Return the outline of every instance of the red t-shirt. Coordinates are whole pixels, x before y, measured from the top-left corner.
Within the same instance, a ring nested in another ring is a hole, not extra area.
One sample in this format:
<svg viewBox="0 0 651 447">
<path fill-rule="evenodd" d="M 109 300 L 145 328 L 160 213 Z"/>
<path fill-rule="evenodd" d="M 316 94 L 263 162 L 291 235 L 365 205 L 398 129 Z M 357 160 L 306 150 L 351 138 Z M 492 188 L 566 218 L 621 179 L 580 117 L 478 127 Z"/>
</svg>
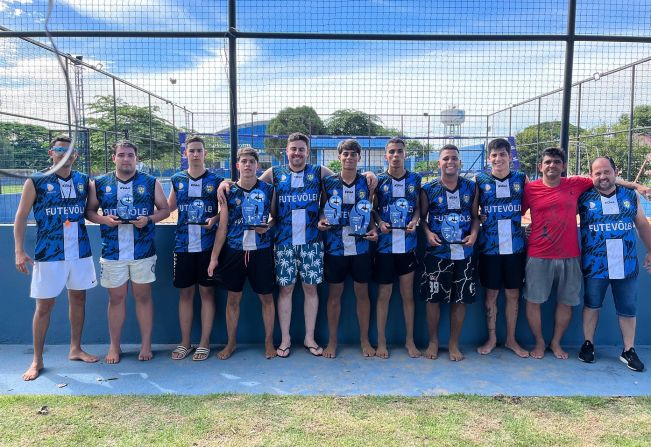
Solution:
<svg viewBox="0 0 651 447">
<path fill-rule="evenodd" d="M 531 210 L 532 231 L 528 239 L 527 255 L 531 257 L 551 259 L 558 259 L 571 258 L 580 256 L 576 215 L 579 196 L 594 185 L 590 178 L 574 176 L 561 179 L 561 183 L 555 187 L 547 187 L 540 179 L 526 184 L 522 212 L 525 213 L 527 209 Z"/>
</svg>

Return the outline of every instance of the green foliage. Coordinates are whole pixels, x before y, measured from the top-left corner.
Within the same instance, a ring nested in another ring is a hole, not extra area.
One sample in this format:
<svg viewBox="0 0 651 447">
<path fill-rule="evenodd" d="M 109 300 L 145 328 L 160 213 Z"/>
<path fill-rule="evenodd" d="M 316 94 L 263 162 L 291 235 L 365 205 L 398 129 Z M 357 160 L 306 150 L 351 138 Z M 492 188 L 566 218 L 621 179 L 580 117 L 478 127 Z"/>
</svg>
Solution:
<svg viewBox="0 0 651 447">
<path fill-rule="evenodd" d="M 281 110 L 269 123 L 267 129 L 267 134 L 280 135 L 287 135 L 294 132 L 300 132 L 309 135 L 307 136 L 325 134 L 325 127 L 322 120 L 314 109 L 308 106 L 302 106 L 294 108 L 290 107 Z M 282 160 L 285 147 L 286 147 L 286 138 L 270 138 L 265 140 L 265 148 L 267 152 L 272 154 L 278 159 Z"/>
<path fill-rule="evenodd" d="M 342 164 L 340 160 L 331 160 L 327 165 L 328 168 L 332 171 L 336 173 L 341 172 L 342 168 Z"/>
<path fill-rule="evenodd" d="M 332 115 L 326 122 L 326 130 L 329 135 L 349 135 L 353 136 L 368 135 L 387 135 L 387 130 L 382 126 L 382 122 L 377 115 L 368 114 L 364 112 L 351 109 L 344 109 L 335 111 Z"/>
<path fill-rule="evenodd" d="M 15 122 L 4 122 L 0 124 L 0 168 L 7 169 L 29 169 L 40 170 L 50 166 L 50 158 L 47 152 L 49 146 L 50 136 L 49 131 L 45 127 L 34 125 L 22 124 Z"/>
<path fill-rule="evenodd" d="M 537 169 L 538 157 L 546 147 L 559 146 L 561 125 L 561 121 L 548 121 L 540 124 L 540 130 L 537 125 L 533 125 L 526 128 L 516 134 L 516 147 L 521 165 L 521 169 L 531 178 L 537 177 Z M 570 135 L 576 135 L 576 126 L 570 125 Z"/>
</svg>

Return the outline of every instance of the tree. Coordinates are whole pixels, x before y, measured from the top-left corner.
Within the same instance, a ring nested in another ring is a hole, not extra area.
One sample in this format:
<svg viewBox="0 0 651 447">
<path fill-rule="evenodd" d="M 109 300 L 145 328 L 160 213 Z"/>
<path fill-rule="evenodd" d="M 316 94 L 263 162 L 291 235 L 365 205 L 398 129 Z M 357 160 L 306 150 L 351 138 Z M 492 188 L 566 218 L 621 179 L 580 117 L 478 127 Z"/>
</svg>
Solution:
<svg viewBox="0 0 651 447">
<path fill-rule="evenodd" d="M 269 123 L 267 129 L 268 134 L 284 136 L 294 132 L 300 132 L 309 135 L 320 135 L 325 133 L 325 127 L 322 120 L 314 109 L 308 106 L 303 106 L 294 108 L 290 107 L 281 110 Z M 265 149 L 279 160 L 283 160 L 283 155 L 286 144 L 286 137 L 270 138 L 265 140 Z"/>
<path fill-rule="evenodd" d="M 332 171 L 336 173 L 341 172 L 342 170 L 342 164 L 340 160 L 331 160 L 327 165 L 328 168 Z"/>
<path fill-rule="evenodd" d="M 516 147 L 521 165 L 520 169 L 526 173 L 530 178 L 536 178 L 538 172 L 537 165 L 540 161 L 538 157 L 546 147 L 559 146 L 561 125 L 561 121 L 548 121 L 540 124 L 527 127 L 516 134 Z M 570 125 L 569 131 L 571 135 L 576 135 L 577 126 Z"/>
<path fill-rule="evenodd" d="M 387 135 L 387 129 L 384 128 L 380 119 L 377 115 L 369 114 L 364 112 L 351 109 L 344 109 L 335 111 L 332 115 L 326 122 L 326 129 L 328 134 L 334 135 L 364 136 L 369 135 Z"/>
<path fill-rule="evenodd" d="M 92 167 L 93 172 L 105 172 L 105 131 L 106 133 L 106 141 L 109 147 L 115 140 L 124 138 L 127 133 L 130 140 L 137 144 L 139 148 L 139 158 L 144 161 L 165 160 L 157 167 L 174 167 L 178 159 L 177 130 L 171 123 L 159 116 L 160 109 L 157 105 L 150 108 L 132 105 L 120 98 L 115 99 L 115 117 L 113 96 L 108 95 L 104 96 L 95 96 L 95 100 L 87 105 L 89 116 L 86 120 L 87 126 L 104 132 L 91 132 L 90 140 Z M 117 129 L 118 135 L 114 134 Z"/>
<path fill-rule="evenodd" d="M 51 137 L 49 130 L 45 127 L 34 125 L 22 124 L 15 122 L 0 123 L 0 168 L 5 169 L 25 169 L 42 170 L 50 165 L 50 158 L 47 151 Z"/>
</svg>

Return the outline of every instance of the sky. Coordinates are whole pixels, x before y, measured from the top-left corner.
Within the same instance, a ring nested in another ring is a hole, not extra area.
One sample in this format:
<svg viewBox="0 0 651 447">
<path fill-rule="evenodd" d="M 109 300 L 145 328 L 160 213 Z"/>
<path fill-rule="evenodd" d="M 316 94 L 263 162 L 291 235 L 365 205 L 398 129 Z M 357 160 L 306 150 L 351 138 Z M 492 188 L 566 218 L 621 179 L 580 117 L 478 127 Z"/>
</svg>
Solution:
<svg viewBox="0 0 651 447">
<path fill-rule="evenodd" d="M 435 115 L 454 105 L 466 111 L 465 135 L 485 134 L 488 114 L 560 87 L 563 81 L 564 42 L 414 42 L 253 39 L 239 39 L 237 61 L 239 122 L 272 118 L 281 108 L 309 105 L 325 117 L 338 109 L 351 108 L 379 115 L 384 124 L 414 135 L 439 134 L 445 130 Z M 565 31 L 567 16 L 565 0 L 452 0 L 448 2 L 404 0 L 313 0 L 237 0 L 237 27 L 239 31 L 262 32 L 500 34 L 559 34 Z M 56 43 L 64 53 L 83 55 L 85 61 L 194 112 L 194 127 L 206 133 L 216 131 L 228 125 L 228 52 L 226 39 L 57 38 Z M 227 1 L 109 0 L 56 0 L 50 27 L 55 30 L 132 31 L 224 31 L 227 27 Z M 66 119 L 64 78 L 52 54 L 18 39 L 0 39 L 0 111 L 59 121 Z M 577 34 L 650 35 L 651 1 L 578 0 Z M 578 81 L 651 55 L 651 45 L 626 43 L 612 44 L 576 43 L 574 79 Z M 583 124 L 609 122 L 628 110 L 628 72 L 601 79 L 585 90 Z M 0 25 L 15 30 L 43 30 L 48 2 L 37 0 L 0 0 Z M 83 69 L 84 99 L 87 104 L 97 95 L 113 94 L 110 79 L 90 69 Z M 510 121 L 512 133 L 537 121 L 537 103 L 519 108 Z M 190 123 L 190 116 L 157 99 L 152 100 L 166 119 L 184 125 Z M 148 106 L 148 95 L 118 82 L 117 95 L 130 103 Z M 560 119 L 560 94 L 543 100 L 542 120 Z M 636 101 L 647 102 L 649 71 L 645 64 L 637 73 Z M 502 114 L 488 122 L 492 133 L 503 135 L 509 132 L 509 118 Z"/>
</svg>

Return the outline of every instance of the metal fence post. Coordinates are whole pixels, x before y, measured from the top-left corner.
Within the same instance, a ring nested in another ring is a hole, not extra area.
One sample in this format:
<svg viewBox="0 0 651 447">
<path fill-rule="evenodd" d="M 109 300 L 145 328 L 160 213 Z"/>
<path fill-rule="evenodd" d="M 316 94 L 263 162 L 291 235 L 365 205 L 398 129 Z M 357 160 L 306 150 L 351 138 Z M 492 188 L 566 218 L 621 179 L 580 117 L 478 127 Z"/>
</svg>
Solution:
<svg viewBox="0 0 651 447">
<path fill-rule="evenodd" d="M 635 80 L 636 68 L 634 64 L 631 68 L 631 83 L 630 106 L 629 122 L 628 137 L 628 143 L 627 166 L 627 174 L 626 178 L 630 181 L 631 177 L 632 163 L 633 132 L 634 124 L 635 93 Z"/>
<path fill-rule="evenodd" d="M 151 98 L 151 94 L 149 94 L 148 97 L 149 120 L 149 147 L 150 165 L 150 169 L 153 170 L 153 136 L 152 113 Z"/>
<path fill-rule="evenodd" d="M 562 106 L 561 125 L 560 146 L 565 153 L 567 160 L 568 150 L 569 136 L 570 114 L 572 86 L 573 62 L 575 38 L 576 10 L 577 0 L 568 0 L 568 7 L 567 36 L 566 46 L 564 80 Z"/>
<path fill-rule="evenodd" d="M 118 125 L 117 122 L 117 106 L 116 87 L 116 83 L 115 78 L 112 78 L 113 101 L 114 125 L 114 137 L 117 142 Z"/>
<path fill-rule="evenodd" d="M 230 117 L 230 147 L 231 151 L 230 158 L 230 167 L 231 179 L 236 181 L 239 176 L 235 168 L 237 160 L 238 137 L 237 112 L 237 39 L 235 34 L 237 30 L 236 27 L 236 0 L 228 0 L 229 56 L 228 62 L 229 66 Z"/>
<path fill-rule="evenodd" d="M 581 114 L 582 87 L 582 83 L 579 83 L 578 86 L 577 115 L 577 127 L 575 137 L 576 135 L 575 152 L 576 159 L 575 164 L 575 175 L 580 175 L 580 136 Z"/>
</svg>

